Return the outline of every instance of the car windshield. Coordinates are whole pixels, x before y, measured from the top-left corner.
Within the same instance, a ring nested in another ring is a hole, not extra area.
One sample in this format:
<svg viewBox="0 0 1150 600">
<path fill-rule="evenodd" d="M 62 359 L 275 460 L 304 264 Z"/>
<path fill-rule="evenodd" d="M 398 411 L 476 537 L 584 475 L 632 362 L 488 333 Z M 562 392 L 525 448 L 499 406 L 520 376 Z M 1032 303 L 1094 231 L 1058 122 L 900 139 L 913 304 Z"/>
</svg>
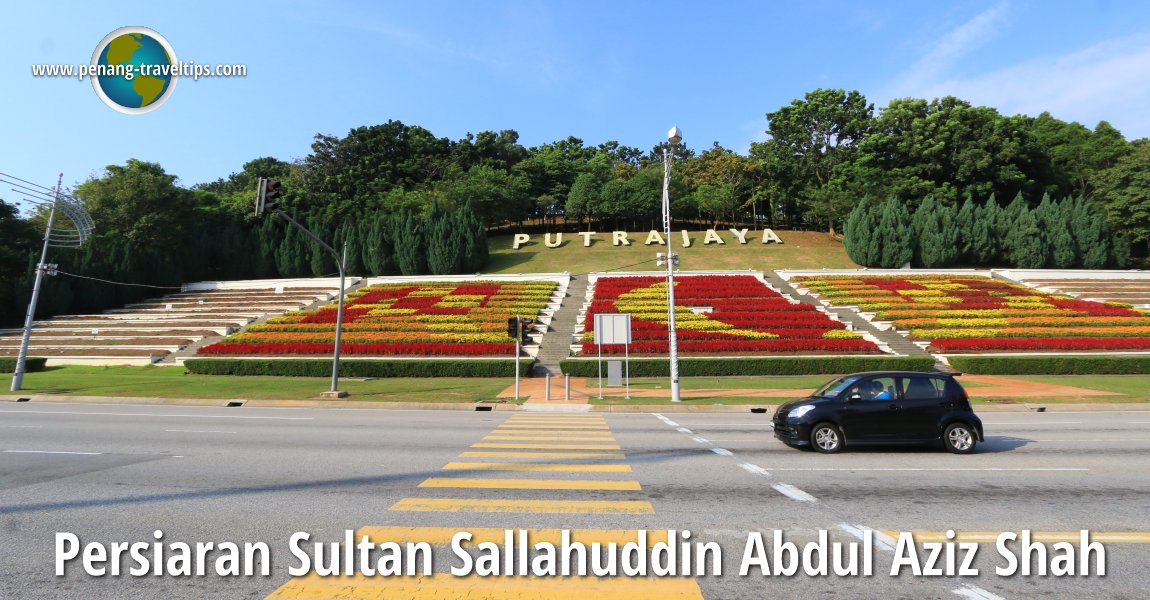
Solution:
<svg viewBox="0 0 1150 600">
<path fill-rule="evenodd" d="M 858 376 L 844 376 L 827 383 L 812 394 L 813 397 L 833 398 L 838 396 L 844 390 L 860 379 Z"/>
</svg>

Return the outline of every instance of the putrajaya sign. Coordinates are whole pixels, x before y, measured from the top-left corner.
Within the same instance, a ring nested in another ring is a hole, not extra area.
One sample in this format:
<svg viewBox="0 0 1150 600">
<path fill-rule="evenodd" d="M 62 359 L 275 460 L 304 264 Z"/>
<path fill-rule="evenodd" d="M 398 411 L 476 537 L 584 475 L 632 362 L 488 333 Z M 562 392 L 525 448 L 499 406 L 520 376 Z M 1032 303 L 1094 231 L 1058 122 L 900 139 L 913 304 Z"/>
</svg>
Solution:
<svg viewBox="0 0 1150 600">
<path fill-rule="evenodd" d="M 704 232 L 702 243 L 706 245 L 712 244 L 725 245 L 726 241 L 722 237 L 715 229 L 708 229 Z M 614 231 L 610 233 L 613 246 L 630 246 L 632 242 L 627 231 Z M 563 244 L 563 233 L 545 233 L 544 238 L 544 245 L 549 248 L 556 248 Z M 666 241 L 661 233 L 656 230 L 650 230 L 647 235 L 643 245 L 666 245 Z M 764 229 L 761 235 L 761 244 L 773 243 L 783 244 L 783 240 L 770 229 Z M 517 233 L 513 235 L 512 249 L 517 249 L 531 242 L 531 234 Z M 748 244 L 748 228 L 738 229 L 732 228 L 728 230 L 739 244 Z M 572 234 L 583 237 L 583 246 L 589 248 L 592 244 L 592 240 L 600 233 L 588 231 Z M 681 247 L 690 247 L 693 241 L 688 230 L 681 230 Z"/>
</svg>

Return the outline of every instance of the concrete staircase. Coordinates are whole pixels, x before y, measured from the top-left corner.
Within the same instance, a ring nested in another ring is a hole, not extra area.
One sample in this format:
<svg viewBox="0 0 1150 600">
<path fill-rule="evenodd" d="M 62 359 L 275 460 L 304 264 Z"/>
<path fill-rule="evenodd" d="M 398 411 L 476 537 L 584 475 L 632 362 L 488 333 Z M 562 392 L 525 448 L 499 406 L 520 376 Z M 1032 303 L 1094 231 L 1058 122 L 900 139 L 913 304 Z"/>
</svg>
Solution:
<svg viewBox="0 0 1150 600">
<path fill-rule="evenodd" d="M 825 307 L 812 296 L 805 294 L 799 294 L 792 285 L 773 271 L 765 271 L 764 276 L 765 280 L 782 294 L 787 295 L 805 304 L 809 304 L 824 310 L 846 324 L 854 331 L 868 333 L 890 348 L 893 353 L 904 356 L 931 357 L 929 353 L 924 350 L 893 330 L 880 330 L 853 310 L 848 308 L 841 308 Z M 945 365 L 936 361 L 936 366 Z"/>
<path fill-rule="evenodd" d="M 552 376 L 560 376 L 560 361 L 569 357 L 578 316 L 586 295 L 588 283 L 586 274 L 572 275 L 559 310 L 555 312 L 541 343 L 533 374 L 540 377 L 549 372 Z"/>
<path fill-rule="evenodd" d="M 219 342 L 227 336 L 221 335 L 205 337 L 179 350 L 166 356 L 156 364 L 163 366 L 182 364 L 183 360 L 189 358 L 195 358 L 199 348 Z M 316 310 L 325 305 L 336 302 L 334 293 L 324 298 L 317 298 L 313 303 L 291 310 Z M 240 331 L 252 325 L 263 324 L 273 317 L 283 316 L 283 312 L 265 314 L 238 328 L 233 333 Z M 345 288 L 344 295 L 366 285 L 366 279 L 355 279 Z"/>
</svg>

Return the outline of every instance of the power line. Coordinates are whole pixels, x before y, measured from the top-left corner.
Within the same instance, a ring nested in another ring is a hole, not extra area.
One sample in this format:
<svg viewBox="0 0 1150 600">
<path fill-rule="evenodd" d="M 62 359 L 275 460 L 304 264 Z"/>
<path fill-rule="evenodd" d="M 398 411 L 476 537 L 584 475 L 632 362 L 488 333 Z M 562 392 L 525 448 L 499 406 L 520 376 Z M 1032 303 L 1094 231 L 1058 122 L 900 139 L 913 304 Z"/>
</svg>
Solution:
<svg viewBox="0 0 1150 600">
<path fill-rule="evenodd" d="M 90 280 L 117 285 L 131 286 L 152 288 L 161 289 L 170 289 L 181 290 L 184 288 L 177 286 L 160 286 L 145 284 L 131 283 L 114 281 L 92 277 L 84 276 L 61 271 L 57 271 L 58 274 L 76 278 Z"/>
</svg>

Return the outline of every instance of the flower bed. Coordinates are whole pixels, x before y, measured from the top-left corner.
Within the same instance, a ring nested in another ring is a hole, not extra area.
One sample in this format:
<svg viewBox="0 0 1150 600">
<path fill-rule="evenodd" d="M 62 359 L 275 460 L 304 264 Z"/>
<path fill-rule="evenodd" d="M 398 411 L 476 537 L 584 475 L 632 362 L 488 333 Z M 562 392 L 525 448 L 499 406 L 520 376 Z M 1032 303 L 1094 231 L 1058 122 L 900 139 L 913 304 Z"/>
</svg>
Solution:
<svg viewBox="0 0 1150 600">
<path fill-rule="evenodd" d="M 809 305 L 792 303 L 769 288 L 756 278 L 748 275 L 676 276 L 675 297 L 675 316 L 679 351 L 685 354 L 719 355 L 724 354 L 756 355 L 761 354 L 832 353 L 837 354 L 879 353 L 878 348 Z M 588 355 L 597 354 L 601 348 L 594 343 L 594 315 L 607 313 L 628 313 L 632 315 L 632 341 L 629 352 L 638 355 L 668 354 L 666 281 L 661 277 L 605 277 L 598 279 L 586 319 L 587 330 L 582 339 L 582 352 Z M 623 354 L 627 349 L 622 345 L 602 345 L 602 354 Z M 690 307 L 709 307 L 711 312 L 695 313 Z"/>
<path fill-rule="evenodd" d="M 377 284 L 349 293 L 345 302 L 341 353 L 368 356 L 508 356 L 514 353 L 515 342 L 507 333 L 507 320 L 511 317 L 535 318 L 548 302 L 557 284 L 552 281 L 503 283 L 489 282 L 401 284 Z M 317 310 L 288 312 L 261 325 L 254 325 L 217 343 L 197 350 L 199 355 L 320 355 L 333 353 L 337 305 L 329 304 Z"/>
<path fill-rule="evenodd" d="M 845 276 L 796 277 L 795 282 L 836 305 L 857 306 L 860 311 L 875 312 L 878 320 L 891 321 L 898 329 L 909 331 L 911 340 L 927 340 L 937 352 L 971 353 L 991 351 L 1018 352 L 1056 350 L 1063 351 L 1150 350 L 1150 317 L 1126 305 L 1080 300 L 1042 292 L 1016 284 L 975 276 L 917 276 L 895 277 Z"/>
</svg>

